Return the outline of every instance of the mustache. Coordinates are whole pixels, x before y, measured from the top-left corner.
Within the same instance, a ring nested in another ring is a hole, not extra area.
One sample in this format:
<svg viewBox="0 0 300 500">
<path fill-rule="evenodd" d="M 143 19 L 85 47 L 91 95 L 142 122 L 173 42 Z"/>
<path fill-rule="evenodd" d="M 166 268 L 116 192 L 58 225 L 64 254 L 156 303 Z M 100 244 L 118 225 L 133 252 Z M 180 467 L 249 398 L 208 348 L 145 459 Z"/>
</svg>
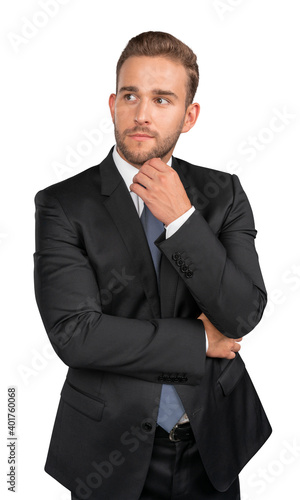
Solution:
<svg viewBox="0 0 300 500">
<path fill-rule="evenodd" d="M 123 135 L 127 135 L 137 133 L 150 135 L 153 137 L 157 137 L 158 135 L 157 133 L 153 131 L 146 127 L 141 127 L 137 126 L 131 129 L 126 129 L 123 134 Z"/>
</svg>

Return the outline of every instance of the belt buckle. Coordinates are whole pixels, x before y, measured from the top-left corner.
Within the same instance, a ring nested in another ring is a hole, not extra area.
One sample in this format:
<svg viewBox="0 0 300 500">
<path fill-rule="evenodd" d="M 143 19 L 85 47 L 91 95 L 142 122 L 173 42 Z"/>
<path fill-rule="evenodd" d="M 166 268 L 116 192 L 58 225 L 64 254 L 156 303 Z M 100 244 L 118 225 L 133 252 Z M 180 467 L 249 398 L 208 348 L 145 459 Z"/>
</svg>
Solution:
<svg viewBox="0 0 300 500">
<path fill-rule="evenodd" d="M 179 426 L 178 422 L 171 430 L 169 434 L 169 437 L 170 441 L 175 442 L 179 442 L 180 440 L 181 439 L 176 439 L 174 433 L 175 435 L 175 432 Z"/>
</svg>

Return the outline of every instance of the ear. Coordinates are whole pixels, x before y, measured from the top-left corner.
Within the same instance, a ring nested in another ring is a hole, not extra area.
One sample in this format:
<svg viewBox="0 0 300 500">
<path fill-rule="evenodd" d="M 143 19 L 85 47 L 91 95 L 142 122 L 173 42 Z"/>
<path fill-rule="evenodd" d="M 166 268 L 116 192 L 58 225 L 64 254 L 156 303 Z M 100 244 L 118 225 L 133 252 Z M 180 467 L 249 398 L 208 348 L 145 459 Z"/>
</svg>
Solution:
<svg viewBox="0 0 300 500">
<path fill-rule="evenodd" d="M 181 133 L 185 133 L 187 132 L 195 125 L 199 115 L 200 111 L 200 105 L 197 103 L 193 103 L 188 106 L 188 107 L 186 111 L 185 118 L 183 126 Z"/>
<path fill-rule="evenodd" d="M 116 94 L 111 94 L 109 98 L 109 106 L 112 119 L 113 123 L 114 123 L 115 108 Z"/>
</svg>

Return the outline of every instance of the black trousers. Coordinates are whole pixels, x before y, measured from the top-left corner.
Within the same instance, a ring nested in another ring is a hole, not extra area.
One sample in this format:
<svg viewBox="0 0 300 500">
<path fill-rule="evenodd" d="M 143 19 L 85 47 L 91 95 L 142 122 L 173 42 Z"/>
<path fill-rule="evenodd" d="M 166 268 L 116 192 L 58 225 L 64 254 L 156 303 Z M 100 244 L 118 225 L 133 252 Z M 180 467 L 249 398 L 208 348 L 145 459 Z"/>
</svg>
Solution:
<svg viewBox="0 0 300 500">
<path fill-rule="evenodd" d="M 168 437 L 155 437 L 154 445 L 150 464 L 144 487 L 139 500 L 240 500 L 240 491 L 238 477 L 227 491 L 222 493 L 215 490 L 211 484 L 204 469 L 195 441 L 189 441 L 171 442 Z M 77 499 L 72 493 L 72 500 L 77 500 Z M 128 500 L 125 495 L 123 500 Z"/>
<path fill-rule="evenodd" d="M 139 500 L 240 500 L 240 491 L 238 478 L 225 493 L 221 493 L 215 490 L 211 484 L 204 469 L 195 441 L 184 441 L 173 443 L 167 438 L 155 438 L 153 452 L 148 473 L 144 487 Z"/>
</svg>

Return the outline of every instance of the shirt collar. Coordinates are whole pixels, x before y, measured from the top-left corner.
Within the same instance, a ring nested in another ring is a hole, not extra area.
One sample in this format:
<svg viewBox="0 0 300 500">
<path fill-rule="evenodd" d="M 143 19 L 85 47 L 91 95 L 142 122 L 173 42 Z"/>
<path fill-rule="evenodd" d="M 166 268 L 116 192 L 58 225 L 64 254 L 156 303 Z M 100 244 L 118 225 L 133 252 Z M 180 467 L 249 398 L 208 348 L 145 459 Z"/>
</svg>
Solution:
<svg viewBox="0 0 300 500">
<path fill-rule="evenodd" d="M 138 173 L 138 169 L 126 161 L 121 157 L 117 151 L 116 145 L 115 144 L 113 151 L 113 159 L 117 168 L 125 183 L 129 191 L 130 189 L 130 185 L 132 184 L 132 180 L 134 176 Z M 169 161 L 166 163 L 170 166 L 172 166 L 172 156 Z"/>
</svg>

